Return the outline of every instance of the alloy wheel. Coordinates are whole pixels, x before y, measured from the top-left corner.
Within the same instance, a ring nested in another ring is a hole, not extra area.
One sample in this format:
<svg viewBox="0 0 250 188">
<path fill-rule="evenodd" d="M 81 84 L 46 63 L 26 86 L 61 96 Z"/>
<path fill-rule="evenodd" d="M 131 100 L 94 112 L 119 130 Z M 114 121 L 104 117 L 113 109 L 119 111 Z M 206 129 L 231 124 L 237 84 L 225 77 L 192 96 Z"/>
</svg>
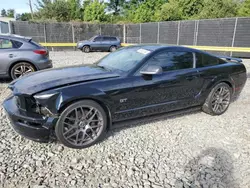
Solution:
<svg viewBox="0 0 250 188">
<path fill-rule="evenodd" d="M 104 121 L 103 122 L 103 117 L 99 110 L 93 107 L 89 106 L 84 106 L 76 107 L 65 115 L 63 121 L 63 136 L 66 141 L 75 146 L 83 146 L 91 143 L 95 141 L 100 135 L 103 129 Z"/>
<path fill-rule="evenodd" d="M 229 88 L 224 86 L 222 86 L 218 88 L 217 89 L 214 93 L 212 99 L 212 110 L 216 113 L 221 113 L 225 111 L 228 107 L 230 103 L 231 98 L 231 94 Z"/>
<path fill-rule="evenodd" d="M 15 79 L 20 77 L 24 75 L 35 71 L 35 70 L 32 65 L 31 65 L 28 63 L 21 63 L 17 64 L 17 65 L 12 68 L 14 68 L 13 71 L 12 77 Z"/>
</svg>

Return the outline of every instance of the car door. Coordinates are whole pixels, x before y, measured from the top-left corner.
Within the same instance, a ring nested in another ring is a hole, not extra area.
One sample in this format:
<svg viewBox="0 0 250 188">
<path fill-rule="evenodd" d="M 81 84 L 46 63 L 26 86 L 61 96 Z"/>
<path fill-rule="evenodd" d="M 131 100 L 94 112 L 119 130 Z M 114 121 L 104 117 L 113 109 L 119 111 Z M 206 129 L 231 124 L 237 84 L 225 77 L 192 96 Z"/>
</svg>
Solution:
<svg viewBox="0 0 250 188">
<path fill-rule="evenodd" d="M 102 43 L 103 37 L 99 36 L 97 37 L 93 40 L 93 41 L 91 46 L 92 50 L 102 50 Z"/>
<path fill-rule="evenodd" d="M 6 74 L 7 72 L 7 71 L 9 64 L 15 56 L 15 51 L 16 49 L 14 48 L 12 43 L 11 40 L 4 38 L 0 38 L 0 74 Z"/>
<path fill-rule="evenodd" d="M 181 109 L 197 105 L 198 101 L 195 100 L 197 96 L 198 96 L 203 84 L 200 78 L 199 73 L 194 67 L 194 54 L 190 52 L 174 52 L 164 51 L 157 54 L 148 60 L 138 71 L 133 77 L 132 87 L 130 94 L 130 98 L 127 98 L 126 105 L 126 109 L 120 109 L 124 111 L 119 117 L 128 117 L 132 118 L 165 112 Z M 144 75 L 140 74 L 140 70 L 149 65 L 156 65 L 161 66 L 163 70 L 163 74 L 149 75 Z"/>
<path fill-rule="evenodd" d="M 102 46 L 103 48 L 101 49 L 106 51 L 109 50 L 109 49 L 111 45 L 111 37 L 103 37 Z"/>
</svg>

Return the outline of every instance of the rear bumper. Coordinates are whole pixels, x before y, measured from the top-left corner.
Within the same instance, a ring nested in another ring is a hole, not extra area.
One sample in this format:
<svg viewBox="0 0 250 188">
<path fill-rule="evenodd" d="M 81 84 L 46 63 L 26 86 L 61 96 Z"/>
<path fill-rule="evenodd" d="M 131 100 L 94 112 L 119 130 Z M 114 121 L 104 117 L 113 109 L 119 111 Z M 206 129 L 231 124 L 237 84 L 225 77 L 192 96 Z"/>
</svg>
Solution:
<svg viewBox="0 0 250 188">
<path fill-rule="evenodd" d="M 14 130 L 21 135 L 29 139 L 40 142 L 46 142 L 50 141 L 50 137 L 52 132 L 52 128 L 54 120 L 54 118 L 49 118 L 36 114 L 31 114 L 21 110 L 17 107 L 16 102 L 14 96 L 10 96 L 4 101 L 3 106 L 11 122 L 11 124 Z"/>
<path fill-rule="evenodd" d="M 37 69 L 40 70 L 51 68 L 53 67 L 52 62 L 52 60 L 48 59 L 46 60 L 45 60 L 38 62 L 35 64 Z"/>
</svg>

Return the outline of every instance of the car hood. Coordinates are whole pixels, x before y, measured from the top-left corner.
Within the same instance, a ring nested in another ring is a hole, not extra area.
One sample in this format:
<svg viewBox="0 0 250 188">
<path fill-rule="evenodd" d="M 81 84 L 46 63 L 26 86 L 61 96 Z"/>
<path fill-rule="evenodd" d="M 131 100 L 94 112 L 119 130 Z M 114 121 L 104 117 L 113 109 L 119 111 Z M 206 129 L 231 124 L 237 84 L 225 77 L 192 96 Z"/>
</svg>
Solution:
<svg viewBox="0 0 250 188">
<path fill-rule="evenodd" d="M 82 40 L 84 41 L 79 41 L 78 44 L 81 43 L 85 43 L 90 41 L 86 40 Z"/>
<path fill-rule="evenodd" d="M 59 87 L 65 85 L 94 80 L 104 79 L 108 78 L 119 77 L 120 75 L 114 72 L 109 71 L 94 65 L 83 65 L 85 66 L 80 66 L 68 67 L 53 69 L 43 71 L 35 72 L 20 78 L 10 83 L 9 87 L 13 92 L 14 95 L 22 95 L 20 94 L 30 95 L 49 89 Z"/>
</svg>

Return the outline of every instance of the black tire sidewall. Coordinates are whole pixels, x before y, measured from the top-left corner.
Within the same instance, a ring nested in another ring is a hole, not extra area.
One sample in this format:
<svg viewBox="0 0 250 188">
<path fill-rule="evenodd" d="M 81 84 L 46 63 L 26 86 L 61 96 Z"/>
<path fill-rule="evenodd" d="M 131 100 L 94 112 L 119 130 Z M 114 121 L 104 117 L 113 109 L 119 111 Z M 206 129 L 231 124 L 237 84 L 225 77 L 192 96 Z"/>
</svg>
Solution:
<svg viewBox="0 0 250 188">
<path fill-rule="evenodd" d="M 64 145 L 70 148 L 81 149 L 89 147 L 95 144 L 101 140 L 103 139 L 107 130 L 107 115 L 103 108 L 97 103 L 95 101 L 89 100 L 81 100 L 70 105 L 62 112 L 56 124 L 55 129 L 55 133 L 58 140 Z M 90 143 L 83 146 L 77 146 L 70 143 L 65 139 L 63 135 L 63 131 L 62 122 L 64 118 L 63 118 L 68 112 L 77 107 L 81 105 L 86 105 L 91 106 L 97 109 L 102 114 L 103 118 L 103 128 L 101 133 L 97 139 Z"/>
<path fill-rule="evenodd" d="M 89 53 L 90 51 L 90 47 L 88 46 L 84 46 L 82 51 L 85 53 Z M 88 49 L 87 51 L 85 50 Z"/>
<path fill-rule="evenodd" d="M 109 51 L 112 52 L 116 51 L 117 49 L 117 47 L 115 46 L 111 46 Z M 114 49 L 116 50 L 111 50 Z"/>
<path fill-rule="evenodd" d="M 213 88 L 210 92 L 202 108 L 204 112 L 208 113 L 208 114 L 216 116 L 217 115 L 221 115 L 225 113 L 229 107 L 232 99 L 232 89 L 227 83 L 221 82 L 223 83 L 220 83 L 213 87 Z M 227 87 L 229 89 L 230 93 L 230 102 L 226 109 L 222 112 L 218 113 L 214 112 L 212 106 L 212 98 L 215 92 L 220 87 Z"/>
</svg>

